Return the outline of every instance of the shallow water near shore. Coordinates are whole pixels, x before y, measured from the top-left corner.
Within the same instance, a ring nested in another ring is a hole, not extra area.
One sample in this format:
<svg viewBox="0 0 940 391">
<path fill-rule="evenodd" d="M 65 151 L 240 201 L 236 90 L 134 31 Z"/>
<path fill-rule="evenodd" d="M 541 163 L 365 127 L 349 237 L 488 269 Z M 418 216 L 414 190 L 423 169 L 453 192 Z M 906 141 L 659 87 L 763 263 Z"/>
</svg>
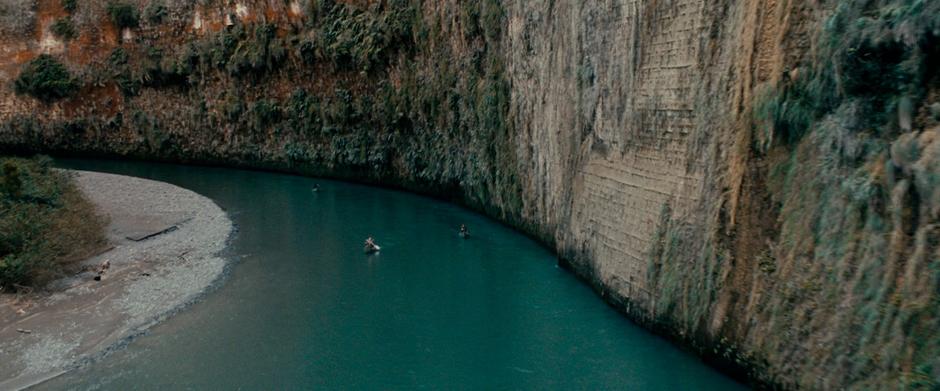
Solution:
<svg viewBox="0 0 940 391">
<path fill-rule="evenodd" d="M 123 390 L 128 389 L 547 389 L 729 390 L 746 388 L 669 343 L 639 328 L 608 306 L 586 285 L 558 266 L 553 254 L 530 239 L 483 216 L 451 204 L 403 192 L 313 178 L 228 169 L 113 161 L 61 160 L 62 167 L 130 175 L 168 182 L 210 197 L 228 212 L 239 229 L 228 252 L 235 263 L 224 283 L 201 300 L 105 358 L 37 387 L 44 390 L 77 389 Z M 380 254 L 364 255 L 361 242 L 371 234 L 382 247 Z M 466 223 L 473 235 L 468 241 L 458 238 L 457 226 Z M 310 190 L 319 183 L 320 192 Z"/>
</svg>

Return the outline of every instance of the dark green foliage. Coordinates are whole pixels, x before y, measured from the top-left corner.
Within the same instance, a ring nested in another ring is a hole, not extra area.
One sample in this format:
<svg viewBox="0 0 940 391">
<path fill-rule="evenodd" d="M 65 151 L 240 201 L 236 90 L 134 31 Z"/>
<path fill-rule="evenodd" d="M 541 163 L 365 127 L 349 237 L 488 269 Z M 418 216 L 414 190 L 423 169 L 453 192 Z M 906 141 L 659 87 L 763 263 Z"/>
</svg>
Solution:
<svg viewBox="0 0 940 391">
<path fill-rule="evenodd" d="M 49 175 L 51 167 L 51 160 L 47 158 L 40 158 L 33 160 L 2 158 L 0 162 L 0 202 L 30 202 L 43 204 L 56 205 L 61 192 L 61 179 L 55 176 Z"/>
<path fill-rule="evenodd" d="M 107 11 L 112 22 L 119 28 L 135 28 L 139 26 L 139 12 L 135 6 L 127 3 L 112 1 L 107 6 Z"/>
<path fill-rule="evenodd" d="M 772 124 L 773 134 L 768 134 L 764 137 L 768 146 L 777 138 L 787 144 L 791 144 L 801 139 L 810 129 L 814 121 L 820 117 L 833 106 L 831 102 L 835 99 L 835 92 L 832 88 L 832 80 L 826 75 L 811 74 L 806 76 L 802 76 L 790 81 L 786 88 L 768 90 L 760 98 L 755 108 L 756 115 L 763 120 L 767 120 Z"/>
<path fill-rule="evenodd" d="M 891 133 L 895 123 L 898 100 L 904 95 L 918 100 L 923 99 L 927 84 L 936 73 L 936 61 L 940 38 L 937 33 L 940 28 L 940 3 L 927 1 L 893 0 L 874 5 L 864 0 L 839 2 L 821 34 L 819 48 L 796 73 L 793 78 L 785 78 L 779 87 L 765 94 L 756 106 L 757 118 L 770 125 L 778 139 L 790 143 L 800 140 L 813 127 L 813 123 L 842 104 L 860 104 L 867 115 L 866 121 L 881 132 Z"/>
<path fill-rule="evenodd" d="M 174 61 L 174 66 L 177 70 L 178 73 L 191 74 L 196 70 L 200 62 L 200 55 L 198 50 L 194 44 L 190 44 L 178 54 L 176 61 Z"/>
<path fill-rule="evenodd" d="M 81 118 L 77 119 L 69 120 L 62 123 L 59 131 L 67 135 L 72 136 L 79 136 L 83 135 L 86 131 L 88 127 L 87 121 Z"/>
<path fill-rule="evenodd" d="M 402 50 L 411 50 L 414 46 L 413 30 L 412 26 L 416 10 L 404 0 L 390 1 L 381 7 L 375 7 L 365 10 L 350 4 L 336 4 L 330 1 L 322 1 L 315 3 L 314 14 L 323 16 L 315 19 L 320 23 L 317 27 L 319 40 L 317 46 L 320 58 L 331 63 L 340 70 L 359 70 L 367 73 L 386 65 L 396 53 Z"/>
<path fill-rule="evenodd" d="M 480 18 L 480 2 L 467 2 L 462 2 L 460 9 L 462 13 L 461 18 L 463 22 L 463 30 L 465 39 L 471 40 L 482 35 L 482 30 Z"/>
<path fill-rule="evenodd" d="M 911 81 L 911 75 L 907 73 L 908 70 L 901 66 L 901 62 L 909 55 L 908 50 L 904 45 L 898 42 L 875 42 L 868 38 L 854 44 L 852 50 L 848 50 L 842 53 L 841 63 L 843 80 L 843 87 L 847 96 L 880 96 L 888 94 L 896 94 L 902 91 L 904 86 Z"/>
<path fill-rule="evenodd" d="M 69 17 L 57 19 L 51 26 L 51 30 L 54 35 L 62 39 L 67 41 L 77 37 L 77 32 Z"/>
<path fill-rule="evenodd" d="M 150 46 L 146 46 L 144 49 L 142 71 L 143 69 L 142 84 L 149 86 L 158 86 L 163 85 L 164 81 L 163 62 L 164 57 L 162 49 Z"/>
<path fill-rule="evenodd" d="M 341 88 L 334 89 L 334 95 L 328 100 L 326 111 L 324 114 L 325 118 L 332 124 L 337 125 L 349 125 L 355 123 L 357 118 L 357 113 L 355 109 L 353 96 L 348 90 Z"/>
<path fill-rule="evenodd" d="M 260 24 L 252 27 L 239 24 L 229 28 L 207 40 L 201 42 L 197 45 L 190 45 L 182 54 L 177 63 L 187 75 L 195 70 L 201 64 L 206 68 L 202 71 L 210 71 L 214 69 L 226 70 L 230 75 L 238 77 L 262 77 L 280 68 L 291 52 L 290 44 L 283 39 L 277 37 L 277 27 L 272 24 Z"/>
<path fill-rule="evenodd" d="M 391 0 L 385 6 L 383 18 L 384 28 L 387 41 L 387 50 L 391 52 L 398 51 L 410 51 L 414 49 L 414 27 L 415 21 L 419 12 L 416 7 L 410 4 L 408 0 Z"/>
<path fill-rule="evenodd" d="M 194 61 L 189 52 L 185 52 L 180 57 L 175 60 L 165 57 L 161 49 L 153 47 L 145 47 L 139 80 L 142 86 L 157 88 L 173 86 L 188 86 L 188 78 L 194 67 Z"/>
<path fill-rule="evenodd" d="M 22 286 L 39 285 L 61 274 L 70 262 L 84 258 L 105 244 L 103 233 L 104 222 L 94 214 L 94 207 L 84 199 L 65 173 L 52 169 L 51 158 L 38 157 L 33 159 L 0 158 L 0 291 L 8 292 L 15 291 Z"/>
<path fill-rule="evenodd" d="M 773 261 L 761 261 L 778 281 L 786 281 L 765 298 L 768 316 L 777 317 L 761 335 L 785 334 L 814 336 L 820 328 L 835 327 L 829 333 L 854 336 L 854 340 L 818 345 L 802 366 L 834 368 L 833 378 L 851 388 L 890 389 L 935 389 L 940 344 L 927 342 L 935 338 L 940 309 L 936 304 L 936 282 L 909 277 L 940 266 L 934 254 L 936 218 L 937 188 L 936 161 L 924 141 L 922 129 L 933 126 L 926 115 L 937 98 L 927 93 L 940 88 L 940 2 L 918 0 L 850 1 L 824 2 L 833 11 L 800 67 L 787 72 L 780 83 L 761 94 L 754 112 L 765 133 L 756 137 L 763 143 L 757 147 L 759 153 L 777 148 L 771 156 L 775 169 L 768 178 L 768 192 L 779 209 L 779 235 Z M 821 358 L 842 356 L 846 366 Z M 850 308 L 841 308 L 847 298 L 859 298 Z M 808 317 L 793 318 L 792 314 L 814 313 Z"/>
<path fill-rule="evenodd" d="M 276 101 L 267 99 L 263 99 L 255 102 L 252 108 L 251 114 L 254 119 L 254 128 L 259 131 L 262 131 L 270 127 L 281 119 L 281 111 Z"/>
<path fill-rule="evenodd" d="M 234 96 L 228 100 L 224 108 L 225 119 L 228 121 L 233 123 L 239 121 L 242 115 L 246 110 L 244 101 L 238 96 Z"/>
<path fill-rule="evenodd" d="M 117 84 L 124 95 L 129 97 L 138 95 L 142 87 L 160 88 L 174 86 L 188 86 L 188 78 L 193 69 L 195 60 L 191 57 L 191 53 L 186 51 L 177 59 L 166 58 L 161 49 L 149 46 L 143 46 L 139 54 L 133 57 L 136 59 L 132 65 L 130 54 L 122 46 L 114 49 L 108 59 L 108 65 L 110 76 Z"/>
<path fill-rule="evenodd" d="M 39 158 L 31 160 L 12 158 L 0 158 L 0 287 L 12 290 L 18 285 L 28 285 L 43 274 L 54 268 L 53 261 L 54 253 L 51 243 L 46 243 L 45 232 L 51 229 L 55 215 L 63 206 L 63 194 L 67 191 L 68 183 L 63 174 L 51 170 L 51 160 L 47 158 Z"/>
<path fill-rule="evenodd" d="M 140 81 L 132 74 L 129 63 L 129 56 L 126 50 L 122 47 L 118 47 L 113 50 L 108 59 L 108 63 L 112 78 L 126 97 L 135 96 L 139 93 L 141 86 Z"/>
<path fill-rule="evenodd" d="M 285 105 L 284 112 L 284 116 L 288 120 L 287 129 L 293 129 L 300 134 L 309 135 L 319 132 L 322 126 L 320 102 L 316 95 L 310 94 L 306 90 L 299 89 L 294 91 Z"/>
<path fill-rule="evenodd" d="M 79 86 L 77 81 L 71 76 L 66 68 L 52 56 L 43 54 L 39 56 L 26 65 L 15 82 L 15 91 L 19 94 L 27 94 L 47 103 L 53 102 L 69 96 L 75 92 Z"/>
<path fill-rule="evenodd" d="M 502 34 L 502 30 L 505 23 L 505 13 L 498 0 L 482 0 L 481 5 L 482 18 L 481 22 L 485 37 L 488 42 L 497 42 L 500 38 Z"/>
<path fill-rule="evenodd" d="M 316 59 L 316 43 L 311 40 L 306 40 L 301 43 L 299 50 L 299 54 L 302 60 L 307 64 L 314 64 Z"/>
<path fill-rule="evenodd" d="M 129 125 L 143 136 L 145 141 L 146 147 L 153 152 L 161 152 L 168 145 L 169 135 L 162 128 L 161 121 L 154 116 L 142 110 L 134 110 L 130 115 Z"/>
<path fill-rule="evenodd" d="M 129 56 L 126 50 L 122 47 L 118 47 L 113 50 L 109 56 L 108 61 L 110 67 L 114 69 L 115 68 L 123 68 L 127 66 L 129 61 Z"/>
<path fill-rule="evenodd" d="M 160 24 L 167 15 L 167 9 L 163 2 L 159 0 L 152 0 L 149 5 L 145 8 L 144 12 L 144 16 L 146 20 L 153 24 Z"/>
<path fill-rule="evenodd" d="M 259 76 L 278 68 L 286 58 L 288 52 L 286 43 L 276 36 L 276 26 L 272 24 L 259 24 L 250 33 L 240 26 L 224 36 L 222 53 L 232 53 L 227 57 L 223 56 L 220 63 L 225 63 L 230 74 L 234 76 L 245 76 L 252 75 Z"/>
<path fill-rule="evenodd" d="M 462 3 L 461 8 L 465 39 L 471 39 L 482 38 L 487 42 L 496 42 L 501 36 L 505 17 L 503 9 L 497 0 L 482 0 L 484 1 L 468 2 Z"/>
<path fill-rule="evenodd" d="M 62 0 L 61 3 L 63 7 L 66 11 L 70 13 L 74 12 L 77 8 L 77 0 Z"/>
</svg>

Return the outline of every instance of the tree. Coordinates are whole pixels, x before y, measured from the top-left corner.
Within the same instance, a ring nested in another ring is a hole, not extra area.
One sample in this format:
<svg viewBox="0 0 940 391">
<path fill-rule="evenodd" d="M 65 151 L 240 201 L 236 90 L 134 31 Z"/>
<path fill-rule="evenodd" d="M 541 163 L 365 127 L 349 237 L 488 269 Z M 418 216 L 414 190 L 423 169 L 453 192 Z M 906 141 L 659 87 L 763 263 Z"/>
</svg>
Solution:
<svg viewBox="0 0 940 391">
<path fill-rule="evenodd" d="M 107 11 L 113 23 L 119 28 L 135 28 L 139 26 L 139 14 L 137 9 L 133 5 L 119 2 L 110 2 L 107 7 Z"/>
<path fill-rule="evenodd" d="M 78 89 L 78 83 L 63 65 L 52 56 L 43 54 L 28 63 L 15 81 L 15 90 L 17 94 L 27 94 L 47 103 L 53 102 L 69 96 Z"/>
</svg>

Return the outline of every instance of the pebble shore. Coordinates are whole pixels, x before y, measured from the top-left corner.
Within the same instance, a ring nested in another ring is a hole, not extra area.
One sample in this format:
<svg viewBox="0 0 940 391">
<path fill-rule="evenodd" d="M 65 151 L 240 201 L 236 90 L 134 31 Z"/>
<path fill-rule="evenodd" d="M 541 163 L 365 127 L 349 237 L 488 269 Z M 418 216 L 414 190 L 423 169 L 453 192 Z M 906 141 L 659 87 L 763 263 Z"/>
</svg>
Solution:
<svg viewBox="0 0 940 391">
<path fill-rule="evenodd" d="M 90 172 L 72 172 L 76 183 L 102 214 L 109 217 L 108 237 L 114 247 L 108 251 L 83 262 L 90 269 L 106 260 L 112 264 L 103 281 L 94 281 L 92 272 L 87 272 L 57 281 L 48 292 L 32 294 L 26 297 L 0 296 L 0 390 L 17 390 L 45 381 L 91 360 L 120 345 L 194 301 L 223 275 L 227 261 L 220 256 L 233 230 L 233 224 L 224 211 L 211 200 L 188 190 L 166 183 L 124 176 Z M 151 231 L 158 232 L 168 227 L 173 228 L 138 242 L 129 238 Z"/>
</svg>

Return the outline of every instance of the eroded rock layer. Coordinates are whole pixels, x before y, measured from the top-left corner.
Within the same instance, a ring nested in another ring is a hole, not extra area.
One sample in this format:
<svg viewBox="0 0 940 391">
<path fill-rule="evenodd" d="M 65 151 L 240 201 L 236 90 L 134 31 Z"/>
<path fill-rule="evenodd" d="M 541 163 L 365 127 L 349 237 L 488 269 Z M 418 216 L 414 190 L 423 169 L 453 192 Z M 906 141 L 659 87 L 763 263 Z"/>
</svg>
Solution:
<svg viewBox="0 0 940 391">
<path fill-rule="evenodd" d="M 789 388 L 854 388 L 937 387 L 940 378 L 938 214 L 940 210 L 937 130 L 940 117 L 937 38 L 940 34 L 940 5 L 929 1 L 867 1 L 819 2 L 695 0 L 631 1 L 486 0 L 482 1 L 229 1 L 127 0 L 123 2 L 39 0 L 0 0 L 0 122 L 0 143 L 9 149 L 90 154 L 257 167 L 367 181 L 452 197 L 534 235 L 557 250 L 565 263 L 634 319 L 693 348 L 719 365 L 759 384 Z M 23 70 L 44 53 L 66 67 L 71 79 L 49 84 Z"/>
</svg>

